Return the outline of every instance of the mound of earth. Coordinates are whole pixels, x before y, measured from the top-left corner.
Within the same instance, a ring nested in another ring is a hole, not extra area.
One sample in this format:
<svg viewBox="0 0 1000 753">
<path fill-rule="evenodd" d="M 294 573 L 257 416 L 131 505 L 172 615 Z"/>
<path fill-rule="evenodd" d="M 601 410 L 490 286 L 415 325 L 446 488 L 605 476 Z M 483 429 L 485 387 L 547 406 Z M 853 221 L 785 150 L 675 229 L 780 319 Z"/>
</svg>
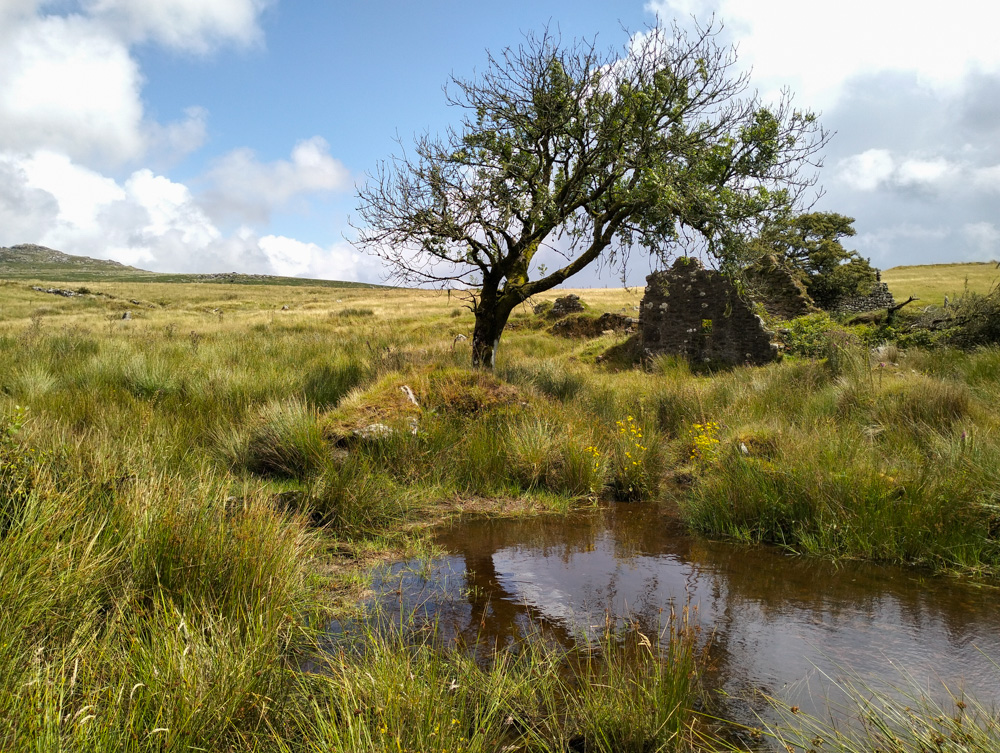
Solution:
<svg viewBox="0 0 1000 753">
<path fill-rule="evenodd" d="M 505 406 L 526 403 L 527 399 L 520 389 L 501 381 L 490 373 L 453 368 L 445 368 L 422 372 L 394 372 L 383 377 L 368 387 L 356 390 L 346 396 L 337 407 L 322 418 L 323 433 L 328 439 L 340 445 L 354 439 L 377 438 L 399 432 L 417 433 L 422 417 L 428 412 L 443 415 L 472 416 Z"/>
</svg>

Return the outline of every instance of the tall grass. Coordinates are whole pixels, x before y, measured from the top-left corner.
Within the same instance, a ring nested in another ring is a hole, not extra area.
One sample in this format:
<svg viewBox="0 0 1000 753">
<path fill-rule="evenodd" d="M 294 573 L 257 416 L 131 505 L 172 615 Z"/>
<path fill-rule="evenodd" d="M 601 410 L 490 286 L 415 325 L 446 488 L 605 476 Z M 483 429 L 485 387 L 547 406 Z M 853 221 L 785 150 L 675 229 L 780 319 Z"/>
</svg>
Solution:
<svg viewBox="0 0 1000 753">
<path fill-rule="evenodd" d="M 624 634 L 604 633 L 593 646 L 565 650 L 532 640 L 514 651 L 502 651 L 479 663 L 459 649 L 437 646 L 435 631 L 413 635 L 404 626 L 369 625 L 329 653 L 313 681 L 313 717 L 319 721 L 309 751 L 487 751 L 518 750 L 542 753 L 582 750 L 610 753 L 638 753 L 688 750 L 691 741 L 692 705 L 696 697 L 694 634 L 682 621 L 668 626 L 660 637 L 630 630 Z"/>
<path fill-rule="evenodd" d="M 483 666 L 439 647 L 369 635 L 326 658 L 323 674 L 302 673 L 302 655 L 313 650 L 339 582 L 333 573 L 367 549 L 399 544 L 416 529 L 464 507 L 562 510 L 598 499 L 672 498 L 695 530 L 826 556 L 864 557 L 992 576 L 1000 565 L 999 351 L 904 353 L 883 363 L 847 337 L 822 358 L 699 376 L 674 358 L 617 373 L 594 363 L 594 345 L 556 338 L 529 326 L 505 334 L 496 376 L 467 370 L 469 316 L 450 316 L 455 303 L 431 291 L 336 291 L 314 288 L 179 286 L 108 282 L 109 299 L 60 300 L 43 307 L 27 286 L 0 286 L 5 318 L 0 324 L 0 750 L 211 750 L 430 749 L 671 750 L 684 747 L 696 662 L 678 638 L 616 636 L 593 656 L 554 654 L 535 644 Z M 693 424 L 718 423 L 718 450 L 693 457 Z M 150 302 L 132 322 L 108 318 L 132 298 Z M 376 422 L 390 429 L 366 440 L 355 431 Z M 400 392 L 410 386 L 419 405 Z"/>
<path fill-rule="evenodd" d="M 888 690 L 874 689 L 859 681 L 846 681 L 837 686 L 844 700 L 838 702 L 829 720 L 805 714 L 776 699 L 769 699 L 779 721 L 763 724 L 760 732 L 780 748 L 788 750 L 823 750 L 835 753 L 868 753 L 872 751 L 892 751 L 896 753 L 926 753 L 930 751 L 992 751 L 1000 749 L 1000 728 L 995 709 L 987 707 L 972 698 L 948 691 L 945 700 L 933 700 L 924 688 L 911 684 Z M 839 716 L 840 722 L 830 720 Z"/>
</svg>

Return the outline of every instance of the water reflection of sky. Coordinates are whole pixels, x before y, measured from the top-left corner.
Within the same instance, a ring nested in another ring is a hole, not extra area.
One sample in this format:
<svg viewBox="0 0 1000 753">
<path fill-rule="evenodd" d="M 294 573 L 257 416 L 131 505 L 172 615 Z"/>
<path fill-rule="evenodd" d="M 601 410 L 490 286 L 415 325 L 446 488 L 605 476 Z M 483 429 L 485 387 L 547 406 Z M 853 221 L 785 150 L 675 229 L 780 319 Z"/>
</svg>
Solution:
<svg viewBox="0 0 1000 753">
<path fill-rule="evenodd" d="M 503 644 L 539 624 L 570 641 L 604 628 L 606 616 L 637 621 L 648 631 L 662 625 L 669 610 L 691 604 L 706 640 L 711 640 L 715 682 L 732 695 L 759 688 L 811 710 L 822 712 L 832 679 L 855 673 L 871 685 L 912 683 L 938 694 L 942 682 L 993 705 L 1000 697 L 1000 672 L 987 657 L 1000 659 L 1000 609 L 995 588 L 974 586 L 955 579 L 922 577 L 910 571 L 852 564 L 842 565 L 708 542 L 687 536 L 663 524 L 655 510 L 624 508 L 583 519 L 467 523 L 443 533 L 439 541 L 450 553 L 421 570 L 397 565 L 384 582 L 402 586 L 401 605 L 406 609 L 419 602 L 451 634 Z"/>
</svg>

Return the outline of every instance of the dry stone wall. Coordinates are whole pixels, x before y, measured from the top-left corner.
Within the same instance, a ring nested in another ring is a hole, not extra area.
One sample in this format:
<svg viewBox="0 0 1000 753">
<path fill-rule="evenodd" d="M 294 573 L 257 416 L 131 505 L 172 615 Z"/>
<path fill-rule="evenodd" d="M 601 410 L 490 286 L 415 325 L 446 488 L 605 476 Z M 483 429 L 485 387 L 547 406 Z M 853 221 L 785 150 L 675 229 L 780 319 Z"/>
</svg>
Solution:
<svg viewBox="0 0 1000 753">
<path fill-rule="evenodd" d="M 842 298 L 831 307 L 836 313 L 849 314 L 857 314 L 889 308 L 896 305 L 895 299 L 889 291 L 887 284 L 881 281 L 874 284 L 871 292 L 867 295 Z"/>
<path fill-rule="evenodd" d="M 717 271 L 705 269 L 697 259 L 682 257 L 668 270 L 655 272 L 647 277 L 647 286 L 640 308 L 639 332 L 642 350 L 646 355 L 675 354 L 685 356 L 692 364 L 718 364 L 722 365 L 763 364 L 780 358 L 779 352 L 762 320 L 738 294 L 731 282 Z"/>
</svg>

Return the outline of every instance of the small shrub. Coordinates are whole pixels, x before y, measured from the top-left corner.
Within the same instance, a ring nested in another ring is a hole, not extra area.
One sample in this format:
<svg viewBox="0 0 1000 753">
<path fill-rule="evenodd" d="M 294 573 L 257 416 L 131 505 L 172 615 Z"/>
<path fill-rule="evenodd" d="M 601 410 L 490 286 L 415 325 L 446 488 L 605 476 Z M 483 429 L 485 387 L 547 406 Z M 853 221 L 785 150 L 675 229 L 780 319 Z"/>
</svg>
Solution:
<svg viewBox="0 0 1000 753">
<path fill-rule="evenodd" d="M 315 522 L 325 525 L 331 533 L 348 538 L 376 535 L 406 514 L 405 493 L 382 468 L 380 463 L 361 453 L 352 453 L 338 463 L 328 463 L 309 496 L 307 504 Z"/>
<path fill-rule="evenodd" d="M 637 500 L 647 498 L 657 491 L 659 478 L 659 456 L 652 438 L 647 438 L 642 428 L 632 416 L 628 415 L 625 419 L 616 421 L 616 431 L 612 441 L 612 448 L 608 458 L 609 464 L 610 485 L 616 498 L 623 500 Z"/>
<path fill-rule="evenodd" d="M 946 430 L 969 414 L 973 402 L 969 389 L 964 383 L 914 375 L 913 376 L 886 384 L 878 398 L 884 420 L 909 427 L 928 427 L 938 430 Z"/>
<path fill-rule="evenodd" d="M 530 366 L 522 365 L 508 367 L 503 373 L 504 377 L 515 383 L 529 383 L 545 395 L 562 401 L 566 401 L 576 396 L 583 388 L 585 384 L 584 378 L 578 373 L 569 369 L 565 363 L 552 360 L 546 360 Z"/>
<path fill-rule="evenodd" d="M 587 495 L 595 497 L 600 494 L 605 485 L 606 466 L 601 461 L 601 452 L 593 445 L 585 445 L 580 441 L 576 441 L 570 436 L 565 438 L 561 448 L 562 462 L 559 469 L 556 490 L 575 496 Z"/>
<path fill-rule="evenodd" d="M 950 307 L 948 319 L 945 325 L 948 333 L 944 336 L 950 344 L 967 349 L 1000 343 L 1000 288 L 995 288 L 987 295 L 983 295 L 967 292 Z"/>
<path fill-rule="evenodd" d="M 815 313 L 793 319 L 786 324 L 780 335 L 787 354 L 813 358 L 821 357 L 826 353 L 827 343 L 827 333 L 836 326 L 827 313 Z"/>
<path fill-rule="evenodd" d="M 834 376 L 863 377 L 870 376 L 869 361 L 869 352 L 855 333 L 839 328 L 833 328 L 828 332 L 825 345 L 826 363 L 829 370 Z"/>
<path fill-rule="evenodd" d="M 14 394 L 23 399 L 32 401 L 56 389 L 59 383 L 57 378 L 42 363 L 34 362 L 20 367 L 11 381 L 11 387 Z"/>
<path fill-rule="evenodd" d="M 0 539 L 12 525 L 14 525 L 33 488 L 32 472 L 35 464 L 34 451 L 22 445 L 19 436 L 26 422 L 27 410 L 20 406 L 15 406 L 12 414 L 0 424 Z"/>
<path fill-rule="evenodd" d="M 637 628 L 626 630 L 620 635 L 607 634 L 600 639 L 600 656 L 590 658 L 577 673 L 580 691 L 570 697 L 572 711 L 578 720 L 584 750 L 602 753 L 642 753 L 646 751 L 687 750 L 685 734 L 688 728 L 692 700 L 696 697 L 695 660 L 696 631 L 683 620 L 676 620 L 671 614 L 671 624 L 661 632 L 646 635 Z"/>
<path fill-rule="evenodd" d="M 709 421 L 702 424 L 697 423 L 692 425 L 689 432 L 692 447 L 690 455 L 690 459 L 696 470 L 701 471 L 718 460 L 720 441 L 718 437 L 720 426 L 717 422 Z"/>
<path fill-rule="evenodd" d="M 219 504 L 210 486 L 186 490 L 172 478 L 173 484 L 154 481 L 141 482 L 121 504 L 132 506 L 135 515 L 132 563 L 136 587 L 146 598 L 161 592 L 183 603 L 213 604 L 229 616 L 236 617 L 250 609 L 267 609 L 263 602 L 270 599 L 275 605 L 285 604 L 302 586 L 302 557 L 308 555 L 313 545 L 299 522 L 291 520 L 274 511 L 263 498 L 251 497 L 229 506 Z M 157 495 L 157 504 L 154 509 L 142 505 L 142 499 Z"/>
<path fill-rule="evenodd" d="M 515 485 L 508 445 L 505 440 L 511 418 L 503 412 L 467 423 L 458 441 L 446 455 L 450 475 L 461 490 L 471 493 L 484 495 L 502 493 Z"/>
<path fill-rule="evenodd" d="M 509 428 L 506 440 L 513 473 L 519 484 L 528 490 L 543 486 L 548 486 L 554 481 L 562 459 L 557 448 L 557 429 L 541 420 L 517 422 Z"/>
<path fill-rule="evenodd" d="M 659 390 L 653 393 L 651 404 L 659 429 L 669 436 L 674 437 L 681 435 L 684 427 L 690 422 L 691 417 L 697 415 L 699 410 L 697 395 L 692 389 L 674 389 Z"/>
<path fill-rule="evenodd" d="M 144 356 L 136 353 L 126 364 L 122 376 L 124 387 L 137 397 L 148 399 L 156 398 L 177 392 L 181 389 L 182 383 L 174 367 L 161 358 Z"/>
</svg>

